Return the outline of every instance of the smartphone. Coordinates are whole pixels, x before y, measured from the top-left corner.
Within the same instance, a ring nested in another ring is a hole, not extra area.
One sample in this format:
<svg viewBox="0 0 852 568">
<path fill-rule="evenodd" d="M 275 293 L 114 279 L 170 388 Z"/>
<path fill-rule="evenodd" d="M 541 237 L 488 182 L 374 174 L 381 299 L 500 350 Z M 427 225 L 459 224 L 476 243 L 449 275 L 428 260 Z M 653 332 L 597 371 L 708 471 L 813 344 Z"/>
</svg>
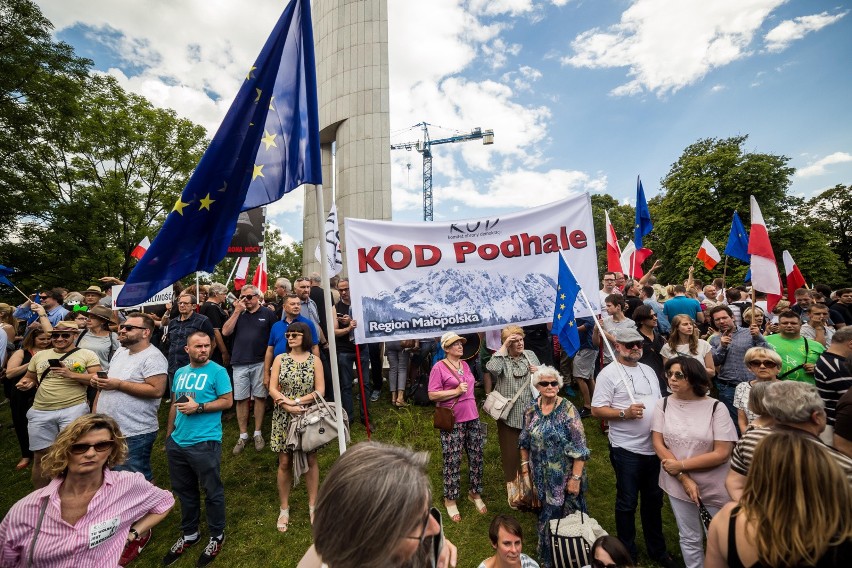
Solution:
<svg viewBox="0 0 852 568">
<path fill-rule="evenodd" d="M 103 379 L 107 379 L 108 377 L 108 373 L 105 371 L 99 371 L 95 374 L 97 374 L 98 378 Z"/>
<path fill-rule="evenodd" d="M 50 367 L 63 367 L 62 363 L 60 359 L 54 359 L 48 359 Z"/>
<path fill-rule="evenodd" d="M 176 402 L 179 403 L 184 403 L 189 402 L 189 399 L 185 394 L 178 398 Z"/>
</svg>

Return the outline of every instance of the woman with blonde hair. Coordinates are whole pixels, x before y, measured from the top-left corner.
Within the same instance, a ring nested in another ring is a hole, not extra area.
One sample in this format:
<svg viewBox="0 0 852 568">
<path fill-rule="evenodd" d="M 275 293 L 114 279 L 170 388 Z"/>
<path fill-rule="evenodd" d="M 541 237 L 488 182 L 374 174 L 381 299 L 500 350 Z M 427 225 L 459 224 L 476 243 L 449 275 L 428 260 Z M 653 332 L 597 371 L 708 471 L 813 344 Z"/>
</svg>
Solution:
<svg viewBox="0 0 852 568">
<path fill-rule="evenodd" d="M 485 384 L 486 395 L 494 389 L 510 401 L 518 395 L 507 417 L 497 421 L 497 430 L 504 478 L 507 488 L 507 495 L 510 507 L 514 496 L 514 482 L 520 473 L 521 465 L 518 442 L 523 425 L 524 412 L 534 400 L 529 386 L 532 375 L 541 363 L 533 351 L 525 349 L 524 342 L 525 333 L 521 327 L 516 325 L 508 325 L 501 332 L 502 345 L 491 357 L 485 366 L 495 381 L 494 385 Z"/>
<path fill-rule="evenodd" d="M 715 516 L 710 527 L 705 564 L 707 568 L 764 566 L 778 568 L 791 568 L 801 566 L 835 567 L 848 566 L 852 553 L 852 489 L 841 469 L 819 442 L 804 434 L 791 431 L 776 431 L 758 443 L 742 495 L 738 503 L 729 503 Z"/>
<path fill-rule="evenodd" d="M 699 332 L 698 327 L 691 317 L 684 314 L 673 316 L 671 323 L 671 332 L 667 343 L 660 352 L 665 362 L 677 356 L 682 355 L 696 359 L 704 365 L 706 371 L 711 378 L 715 375 L 715 371 L 710 344 L 706 341 L 699 338 Z"/>
<path fill-rule="evenodd" d="M 760 418 L 760 414 L 753 411 L 749 408 L 750 393 L 754 385 L 759 382 L 779 382 L 778 376 L 782 365 L 782 359 L 774 350 L 762 347 L 751 347 L 744 356 L 744 362 L 750 373 L 754 375 L 754 379 L 739 383 L 734 391 L 733 406 L 738 409 L 738 427 L 740 432 L 745 432 L 751 423 Z"/>
<path fill-rule="evenodd" d="M 0 567 L 42 566 L 114 566 L 118 564 L 123 550 L 164 519 L 175 503 L 170 491 L 158 488 L 136 473 L 111 471 L 111 467 L 123 462 L 127 455 L 125 439 L 115 421 L 110 416 L 99 414 L 86 414 L 74 420 L 59 434 L 42 461 L 42 471 L 53 480 L 46 486 L 31 493 L 13 505 L 0 526 Z"/>
</svg>

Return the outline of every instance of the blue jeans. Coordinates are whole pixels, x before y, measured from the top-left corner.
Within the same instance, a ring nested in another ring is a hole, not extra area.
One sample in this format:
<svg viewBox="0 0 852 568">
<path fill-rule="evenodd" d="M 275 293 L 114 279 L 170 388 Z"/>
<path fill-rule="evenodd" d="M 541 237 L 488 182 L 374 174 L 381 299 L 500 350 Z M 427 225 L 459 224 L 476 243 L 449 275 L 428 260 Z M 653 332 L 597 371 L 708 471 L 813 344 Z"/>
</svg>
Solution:
<svg viewBox="0 0 852 568">
<path fill-rule="evenodd" d="M 713 380 L 718 392 L 718 400 L 722 402 L 727 408 L 734 424 L 737 430 L 738 435 L 743 434 L 739 431 L 738 418 L 738 409 L 734 406 L 733 401 L 737 384 L 722 382 L 718 378 Z"/>
<path fill-rule="evenodd" d="M 627 549 L 635 562 L 638 556 L 635 540 L 636 533 L 635 514 L 641 493 L 640 515 L 647 551 L 651 559 L 656 560 L 666 555 L 666 546 L 662 529 L 662 520 L 663 492 L 659 485 L 660 461 L 656 455 L 648 455 L 638 454 L 621 448 L 610 446 L 610 460 L 616 475 L 616 490 L 615 519 L 617 535 Z"/>
<path fill-rule="evenodd" d="M 354 419 L 353 394 L 352 390 L 356 371 L 353 366 L 356 360 L 356 353 L 337 353 L 340 380 L 341 400 L 344 410 L 346 411 L 349 422 L 352 423 Z M 360 348 L 360 364 L 365 395 L 362 400 L 362 404 L 369 404 L 369 399 L 371 392 L 371 386 L 369 372 L 369 358 L 367 349 Z M 361 421 L 365 421 L 363 407 L 360 407 Z"/>
<path fill-rule="evenodd" d="M 126 471 L 143 473 L 147 481 L 151 481 L 153 478 L 150 459 L 153 445 L 157 436 L 157 431 L 154 432 L 127 437 L 126 441 L 128 448 L 128 455 L 125 463 L 114 467 L 113 471 Z"/>
<path fill-rule="evenodd" d="M 165 443 L 172 489 L 181 502 L 181 528 L 184 535 L 198 532 L 200 520 L 200 496 L 199 485 L 204 489 L 208 528 L 210 536 L 217 537 L 224 533 L 225 523 L 225 500 L 224 489 L 220 475 L 221 453 L 221 442 L 207 441 L 185 447 L 178 446 L 170 436 Z"/>
</svg>

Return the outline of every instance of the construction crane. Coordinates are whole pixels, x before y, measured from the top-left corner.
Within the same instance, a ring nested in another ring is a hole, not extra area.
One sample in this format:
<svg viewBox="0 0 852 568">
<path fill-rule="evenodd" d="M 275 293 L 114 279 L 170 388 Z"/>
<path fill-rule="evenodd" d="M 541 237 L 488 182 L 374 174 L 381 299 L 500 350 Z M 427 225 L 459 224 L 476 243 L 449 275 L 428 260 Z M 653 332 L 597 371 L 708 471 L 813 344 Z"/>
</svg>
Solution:
<svg viewBox="0 0 852 568">
<path fill-rule="evenodd" d="M 494 143 L 494 132 L 490 129 L 484 131 L 477 126 L 469 133 L 433 140 L 429 138 L 428 126 L 435 126 L 424 122 L 413 125 L 422 128 L 423 141 L 409 142 L 391 145 L 391 150 L 404 149 L 409 151 L 414 149 L 423 155 L 423 207 L 424 221 L 433 221 L 432 169 L 432 157 L 431 146 L 441 144 L 463 142 L 481 139 L 484 145 L 490 145 Z"/>
</svg>

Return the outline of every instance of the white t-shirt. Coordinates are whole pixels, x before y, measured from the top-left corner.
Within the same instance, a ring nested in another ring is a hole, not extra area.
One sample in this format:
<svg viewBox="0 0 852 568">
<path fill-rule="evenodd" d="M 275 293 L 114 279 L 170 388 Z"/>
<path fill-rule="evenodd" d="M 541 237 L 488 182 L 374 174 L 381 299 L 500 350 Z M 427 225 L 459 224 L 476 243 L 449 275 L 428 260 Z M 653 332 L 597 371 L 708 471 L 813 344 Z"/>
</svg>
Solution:
<svg viewBox="0 0 852 568">
<path fill-rule="evenodd" d="M 159 431 L 158 410 L 161 398 L 141 398 L 116 390 L 101 390 L 98 398 L 97 411 L 112 416 L 118 423 L 124 436 L 134 436 Z M 120 348 L 112 358 L 109 374 L 110 377 L 130 382 L 143 383 L 147 377 L 158 375 L 166 375 L 168 370 L 168 362 L 165 356 L 155 347 L 151 345 L 139 353 L 133 354 L 126 348 Z"/>
<path fill-rule="evenodd" d="M 615 321 L 612 316 L 608 316 L 599 321 L 605 332 L 612 334 L 617 329 L 631 328 L 635 330 L 636 326 L 634 319 L 626 318 L 618 322 Z M 604 346 L 603 353 L 603 360 L 605 365 L 610 363 L 612 359 L 609 354 L 609 350 Z M 615 346 L 613 344 L 613 350 L 615 350 Z"/>
<path fill-rule="evenodd" d="M 698 339 L 696 354 L 692 354 L 689 350 L 689 344 L 679 344 L 676 349 L 677 354 L 685 355 L 693 358 L 704 364 L 706 354 L 710 353 L 712 349 L 711 345 L 706 341 L 702 339 Z M 676 354 L 667 343 L 661 350 L 661 355 L 665 360 L 676 356 Z"/>
<path fill-rule="evenodd" d="M 609 407 L 620 410 L 628 408 L 632 403 L 618 367 L 622 368 L 628 377 L 626 382 L 633 393 L 636 401 L 645 405 L 642 419 L 624 420 L 616 419 L 609 421 L 609 440 L 612 445 L 638 454 L 647 455 L 655 454 L 651 438 L 651 428 L 653 420 L 653 411 L 657 400 L 661 398 L 659 383 L 655 372 L 649 366 L 639 363 L 634 368 L 615 362 L 606 366 L 597 377 L 593 398 L 591 403 L 592 407 Z"/>
</svg>

